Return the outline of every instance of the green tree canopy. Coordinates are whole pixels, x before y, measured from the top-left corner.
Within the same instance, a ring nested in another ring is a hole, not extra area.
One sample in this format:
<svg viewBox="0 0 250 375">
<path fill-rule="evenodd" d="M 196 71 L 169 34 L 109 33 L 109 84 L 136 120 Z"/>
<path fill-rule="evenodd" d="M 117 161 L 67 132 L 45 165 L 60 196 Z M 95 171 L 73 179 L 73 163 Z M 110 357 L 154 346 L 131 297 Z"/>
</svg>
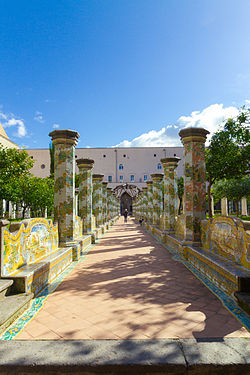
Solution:
<svg viewBox="0 0 250 375">
<path fill-rule="evenodd" d="M 43 178 L 31 176 L 23 176 L 19 178 L 12 181 L 10 185 L 10 189 L 12 189 L 12 201 L 21 205 L 23 218 L 27 209 L 29 207 L 35 216 L 40 215 L 44 216 L 45 210 L 47 206 L 49 212 L 51 212 L 53 208 L 54 196 L 54 181 L 50 178 Z"/>
<path fill-rule="evenodd" d="M 12 200 L 13 188 L 13 184 L 9 184 L 22 176 L 28 176 L 33 165 L 33 161 L 25 150 L 20 150 L 13 148 L 5 148 L 0 145 L 0 199 Z"/>
<path fill-rule="evenodd" d="M 212 189 L 212 193 L 215 198 L 217 199 L 221 199 L 225 197 L 226 197 L 230 200 L 234 201 L 236 204 L 236 212 L 238 216 L 238 204 L 239 202 L 243 197 L 250 198 L 250 177 L 244 178 L 223 180 L 217 181 L 214 185 Z"/>
<path fill-rule="evenodd" d="M 223 128 L 219 130 L 212 136 L 210 144 L 206 151 L 206 169 L 208 185 L 208 192 L 209 214 L 210 218 L 212 216 L 211 209 L 211 188 L 214 183 L 219 180 L 224 179 L 239 178 L 244 177 L 249 169 L 250 141 L 250 133 L 249 129 L 250 119 L 250 110 L 243 108 L 235 119 L 228 119 Z"/>
</svg>

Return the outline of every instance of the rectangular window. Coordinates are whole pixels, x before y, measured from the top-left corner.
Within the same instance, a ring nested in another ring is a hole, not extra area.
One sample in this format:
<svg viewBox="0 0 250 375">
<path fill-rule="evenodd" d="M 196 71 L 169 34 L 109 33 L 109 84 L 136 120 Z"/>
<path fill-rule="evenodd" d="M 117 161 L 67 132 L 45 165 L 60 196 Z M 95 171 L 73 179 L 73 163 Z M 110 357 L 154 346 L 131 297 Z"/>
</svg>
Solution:
<svg viewBox="0 0 250 375">
<path fill-rule="evenodd" d="M 147 181 L 147 175 L 144 175 L 144 181 Z"/>
<path fill-rule="evenodd" d="M 120 175 L 120 181 L 123 181 L 123 177 L 124 176 Z"/>
<path fill-rule="evenodd" d="M 134 175 L 131 175 L 131 182 L 134 182 Z"/>
<path fill-rule="evenodd" d="M 108 182 L 112 182 L 112 176 L 108 176 Z"/>
</svg>

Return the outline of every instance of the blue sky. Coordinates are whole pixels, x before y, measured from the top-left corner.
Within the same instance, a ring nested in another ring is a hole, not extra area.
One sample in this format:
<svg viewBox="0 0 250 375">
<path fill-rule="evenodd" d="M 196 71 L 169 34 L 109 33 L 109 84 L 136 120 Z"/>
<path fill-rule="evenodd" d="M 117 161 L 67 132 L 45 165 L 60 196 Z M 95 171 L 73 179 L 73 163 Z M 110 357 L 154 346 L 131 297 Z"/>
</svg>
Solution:
<svg viewBox="0 0 250 375">
<path fill-rule="evenodd" d="M 32 148 L 47 148 L 49 141 L 48 133 L 55 128 L 78 130 L 80 134 L 79 147 L 102 147 L 116 145 L 124 146 L 171 145 L 177 144 L 179 128 L 186 126 L 204 126 L 213 132 L 224 118 L 237 114 L 237 108 L 250 103 L 250 0 L 244 0 L 135 0 L 25 0 L 0 0 L 0 120 L 10 138 L 21 146 Z"/>
</svg>

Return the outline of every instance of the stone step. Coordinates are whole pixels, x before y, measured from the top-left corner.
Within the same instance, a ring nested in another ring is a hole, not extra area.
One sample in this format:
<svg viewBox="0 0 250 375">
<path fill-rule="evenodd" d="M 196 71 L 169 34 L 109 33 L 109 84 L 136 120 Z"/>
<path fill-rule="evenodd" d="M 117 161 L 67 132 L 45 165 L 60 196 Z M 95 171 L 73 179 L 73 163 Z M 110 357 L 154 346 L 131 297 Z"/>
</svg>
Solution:
<svg viewBox="0 0 250 375">
<path fill-rule="evenodd" d="M 250 293 L 242 292 L 235 292 L 235 294 L 234 294 L 237 300 L 239 306 L 250 315 Z"/>
<path fill-rule="evenodd" d="M 22 293 L 20 294 L 12 295 L 5 297 L 1 300 L 0 301 L 0 334 L 7 329 L 9 325 L 13 323 L 30 305 L 33 297 L 33 293 Z"/>
<path fill-rule="evenodd" d="M 13 280 L 7 279 L 0 279 L 0 300 L 2 300 L 5 296 L 7 292 L 9 287 L 13 284 Z"/>
</svg>

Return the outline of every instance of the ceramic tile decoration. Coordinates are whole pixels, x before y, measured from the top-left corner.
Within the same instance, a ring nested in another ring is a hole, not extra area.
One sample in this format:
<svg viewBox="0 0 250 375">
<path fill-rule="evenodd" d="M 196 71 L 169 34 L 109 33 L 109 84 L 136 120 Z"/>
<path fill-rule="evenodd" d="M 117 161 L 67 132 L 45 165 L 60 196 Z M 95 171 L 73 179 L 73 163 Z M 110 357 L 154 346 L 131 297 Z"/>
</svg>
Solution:
<svg viewBox="0 0 250 375">
<path fill-rule="evenodd" d="M 77 132 L 70 130 L 61 130 L 57 129 L 50 133 L 55 150 L 54 171 L 55 186 L 54 193 L 54 215 L 55 221 L 58 221 L 59 239 L 60 244 L 71 242 L 75 241 L 74 234 L 75 208 L 75 148 L 79 135 Z"/>
<path fill-rule="evenodd" d="M 200 243 L 200 224 L 201 220 L 205 219 L 206 203 L 206 194 L 205 171 L 205 146 L 206 136 L 210 133 L 206 130 L 201 128 L 187 128 L 181 130 L 179 134 L 182 140 L 185 149 L 184 154 L 184 201 L 185 223 L 185 241 L 189 243 Z"/>
<path fill-rule="evenodd" d="M 227 217 L 221 216 L 223 217 L 217 217 L 207 220 L 201 221 L 201 235 L 202 247 L 206 250 L 220 257 L 222 257 L 250 271 L 250 256 L 249 251 L 250 239 L 250 235 L 245 229 L 243 225 L 242 221 L 236 218 Z"/>
<path fill-rule="evenodd" d="M 174 232 L 175 228 L 175 218 L 177 214 L 177 201 L 178 203 L 177 196 L 177 180 L 176 169 L 178 165 L 179 158 L 174 157 L 172 158 L 167 158 L 161 159 L 161 161 L 164 171 L 164 216 L 163 230 L 170 232 Z"/>
<path fill-rule="evenodd" d="M 153 193 L 153 225 L 158 226 L 159 226 L 160 222 L 161 208 L 162 197 L 162 193 L 161 182 L 163 178 L 163 174 L 153 174 L 151 175 L 153 183 L 153 189 L 152 187 Z"/>
<path fill-rule="evenodd" d="M 94 229 L 92 225 L 92 193 L 93 189 L 92 182 L 92 172 L 94 165 L 94 161 L 90 159 L 77 159 L 77 163 L 79 170 L 79 193 L 78 197 L 79 201 L 79 213 L 81 218 L 83 222 L 83 233 L 87 234 L 88 233 L 92 233 Z"/>
<path fill-rule="evenodd" d="M 147 218 L 149 222 L 152 222 L 153 212 L 153 182 L 151 181 L 147 181 L 147 193 L 148 203 L 147 212 L 148 210 Z"/>
<path fill-rule="evenodd" d="M 93 201 L 92 199 L 93 205 L 93 213 L 96 219 L 96 226 L 98 227 L 102 225 L 103 224 L 102 205 L 102 182 L 104 175 L 100 174 L 93 174 Z"/>
<path fill-rule="evenodd" d="M 52 220 L 50 220 L 39 218 L 28 219 L 21 223 L 19 230 L 13 233 L 6 228 L 2 228 L 3 240 L 3 247 L 1 250 L 1 275 L 2 277 L 10 275 L 23 266 L 40 261 L 44 258 L 58 249 L 58 225 L 53 225 Z"/>
</svg>

